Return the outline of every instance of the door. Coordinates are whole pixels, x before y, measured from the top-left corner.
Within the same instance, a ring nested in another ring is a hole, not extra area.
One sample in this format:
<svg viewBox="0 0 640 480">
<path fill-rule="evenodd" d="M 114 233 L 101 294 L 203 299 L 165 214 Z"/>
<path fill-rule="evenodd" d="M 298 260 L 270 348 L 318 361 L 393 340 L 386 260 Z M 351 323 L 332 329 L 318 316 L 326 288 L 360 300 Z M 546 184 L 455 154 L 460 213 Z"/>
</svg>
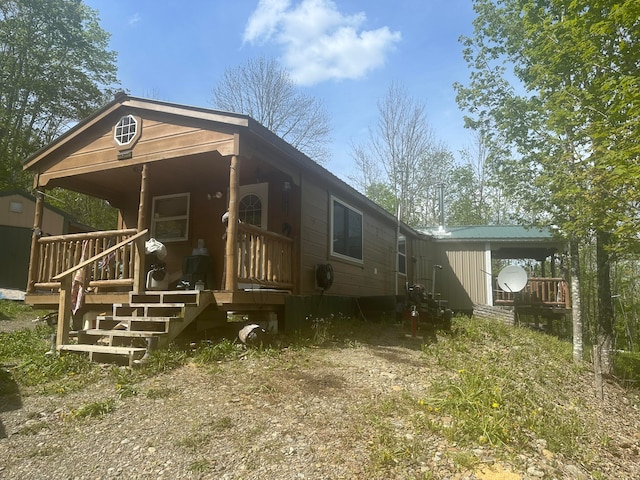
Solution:
<svg viewBox="0 0 640 480">
<path fill-rule="evenodd" d="M 239 218 L 241 222 L 246 223 L 260 227 L 266 230 L 268 226 L 268 183 L 258 183 L 260 184 L 243 185 L 239 187 Z"/>
</svg>

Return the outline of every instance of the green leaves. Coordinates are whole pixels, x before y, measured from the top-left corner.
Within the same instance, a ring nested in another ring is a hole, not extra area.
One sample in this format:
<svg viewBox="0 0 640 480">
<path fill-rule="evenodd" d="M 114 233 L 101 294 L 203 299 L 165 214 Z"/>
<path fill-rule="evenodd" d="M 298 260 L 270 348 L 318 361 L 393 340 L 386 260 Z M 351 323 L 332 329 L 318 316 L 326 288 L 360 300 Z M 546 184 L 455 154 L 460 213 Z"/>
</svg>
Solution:
<svg viewBox="0 0 640 480">
<path fill-rule="evenodd" d="M 0 3 L 0 188 L 29 188 L 32 182 L 21 170 L 22 160 L 63 132 L 71 123 L 87 116 L 103 103 L 106 96 L 111 96 L 116 83 L 116 53 L 108 50 L 109 35 L 99 27 L 97 13 L 79 1 L 67 0 L 11 0 Z"/>
</svg>

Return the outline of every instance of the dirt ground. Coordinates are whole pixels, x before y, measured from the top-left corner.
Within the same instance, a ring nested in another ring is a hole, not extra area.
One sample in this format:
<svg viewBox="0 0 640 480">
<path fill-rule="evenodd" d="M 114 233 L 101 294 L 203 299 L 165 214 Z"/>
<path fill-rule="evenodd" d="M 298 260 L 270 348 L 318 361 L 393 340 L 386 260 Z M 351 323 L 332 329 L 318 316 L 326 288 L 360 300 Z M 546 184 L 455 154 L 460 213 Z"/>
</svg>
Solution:
<svg viewBox="0 0 640 480">
<path fill-rule="evenodd" d="M 489 446 L 462 447 L 441 436 L 418 429 L 419 416 L 410 412 L 413 404 L 428 394 L 429 384 L 443 372 L 427 363 L 418 342 L 407 338 L 394 327 L 376 327 L 380 331 L 367 342 L 299 349 L 285 348 L 276 355 L 245 356 L 241 359 L 204 365 L 189 364 L 137 383 L 124 394 L 105 373 L 89 387 L 65 394 L 43 394 L 27 388 L 0 409 L 0 478 L 11 479 L 317 479 L 595 479 L 587 466 L 548 451 L 544 439 L 533 439 L 530 451 L 514 453 L 508 461 L 498 461 Z M 619 387 L 608 386 L 608 398 L 602 409 L 587 392 L 591 379 L 587 376 L 576 385 L 568 385 L 582 401 L 585 410 L 606 432 L 609 443 L 592 452 L 601 479 L 640 479 L 640 414 Z M 74 418 L 74 412 L 87 405 L 109 405 L 103 416 Z"/>
</svg>

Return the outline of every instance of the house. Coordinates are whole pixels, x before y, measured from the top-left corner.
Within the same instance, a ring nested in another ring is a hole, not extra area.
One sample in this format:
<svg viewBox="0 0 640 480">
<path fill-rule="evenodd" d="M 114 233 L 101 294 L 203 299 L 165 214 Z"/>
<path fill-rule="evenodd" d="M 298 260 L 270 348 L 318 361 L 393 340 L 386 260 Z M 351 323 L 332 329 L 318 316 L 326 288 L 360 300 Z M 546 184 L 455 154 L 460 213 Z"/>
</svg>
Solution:
<svg viewBox="0 0 640 480">
<path fill-rule="evenodd" d="M 20 290 L 25 290 L 27 283 L 31 239 L 35 212 L 36 198 L 29 193 L 19 190 L 8 190 L 0 192 L 0 266 L 0 288 Z M 55 207 L 48 205 L 42 211 L 41 226 L 42 236 L 59 235 L 76 232 L 81 228 L 69 214 Z"/>
<path fill-rule="evenodd" d="M 521 313 L 532 312 L 536 315 L 567 315 L 570 311 L 570 297 L 564 271 L 562 254 L 566 247 L 563 240 L 553 235 L 549 229 L 511 225 L 487 225 L 483 226 L 457 226 L 442 228 L 423 228 L 417 229 L 432 238 L 431 248 L 433 264 L 441 265 L 442 269 L 438 271 L 440 282 L 439 291 L 446 292 L 449 307 L 458 312 L 471 313 L 479 306 L 517 307 Z M 498 283 L 499 271 L 494 271 L 497 261 L 508 261 L 517 263 L 532 262 L 537 266 L 536 276 L 529 276 L 521 292 L 504 291 Z"/>
<path fill-rule="evenodd" d="M 417 269 L 431 267 L 425 236 L 404 224 L 248 116 L 121 95 L 26 160 L 23 167 L 34 174 L 37 191 L 59 187 L 105 199 L 119 211 L 117 230 L 73 235 L 39 236 L 45 196 L 37 195 L 26 302 L 59 310 L 57 349 L 87 351 L 94 358 L 120 354 L 131 362 L 146 351 L 140 340 L 162 347 L 194 320 L 226 318 L 228 311 L 274 320 L 278 316 L 281 328 L 295 326 L 296 319 L 310 307 L 299 299 L 319 297 L 328 300 L 402 295 L 406 282 L 427 275 Z M 160 259 L 145 253 L 145 242 L 152 238 L 164 245 L 167 254 Z M 69 342 L 70 311 L 81 317 L 77 345 Z M 150 272 L 161 263 L 157 278 Z"/>
</svg>

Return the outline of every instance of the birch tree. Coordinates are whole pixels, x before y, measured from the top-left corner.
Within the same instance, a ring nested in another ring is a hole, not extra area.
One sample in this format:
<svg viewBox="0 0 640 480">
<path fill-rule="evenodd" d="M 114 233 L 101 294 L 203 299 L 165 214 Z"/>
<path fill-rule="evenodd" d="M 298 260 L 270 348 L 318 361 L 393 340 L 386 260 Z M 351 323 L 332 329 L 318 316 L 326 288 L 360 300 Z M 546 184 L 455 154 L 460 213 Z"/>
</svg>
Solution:
<svg viewBox="0 0 640 480">
<path fill-rule="evenodd" d="M 564 235 L 579 242 L 591 236 L 596 237 L 598 286 L 598 344 L 601 348 L 605 372 L 609 372 L 613 327 L 613 313 L 609 273 L 612 261 L 616 256 L 638 251 L 640 164 L 640 90 L 638 82 L 640 63 L 640 3 L 634 0 L 475 0 L 474 36 L 464 39 L 465 57 L 472 71 L 468 86 L 457 84 L 459 105 L 469 113 L 468 124 L 511 149 L 512 157 L 502 162 L 501 171 L 505 183 L 526 202 L 539 221 L 557 225 Z"/>
</svg>

